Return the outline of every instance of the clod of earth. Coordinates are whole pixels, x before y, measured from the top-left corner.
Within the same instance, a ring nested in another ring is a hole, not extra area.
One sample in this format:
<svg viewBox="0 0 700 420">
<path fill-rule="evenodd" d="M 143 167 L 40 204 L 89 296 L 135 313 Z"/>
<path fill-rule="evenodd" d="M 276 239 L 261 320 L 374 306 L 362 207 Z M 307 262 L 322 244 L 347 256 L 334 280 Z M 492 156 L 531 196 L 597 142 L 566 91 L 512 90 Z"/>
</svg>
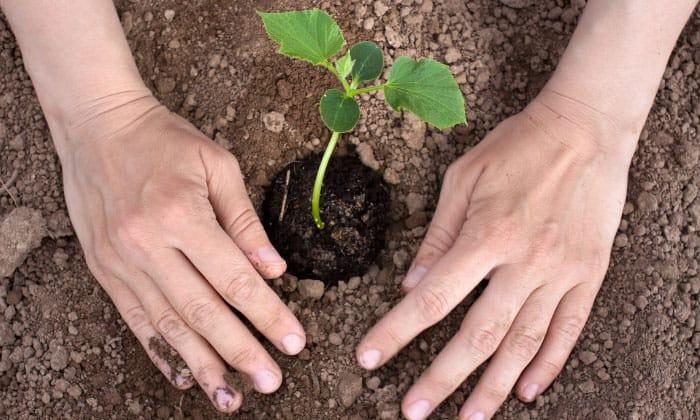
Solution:
<svg viewBox="0 0 700 420">
<path fill-rule="evenodd" d="M 355 401 L 363 392 L 363 380 L 361 376 L 353 373 L 345 373 L 340 376 L 338 383 L 339 398 L 343 406 L 348 407 L 352 406 Z"/>
<path fill-rule="evenodd" d="M 298 282 L 298 291 L 302 298 L 312 300 L 318 300 L 322 297 L 324 293 L 325 287 L 323 282 L 319 280 L 307 279 L 303 279 Z"/>
<path fill-rule="evenodd" d="M 298 277 L 319 279 L 328 284 L 333 284 L 338 280 L 364 274 L 369 266 L 374 262 L 384 243 L 389 196 L 387 187 L 382 181 L 380 175 L 363 165 L 356 158 L 348 156 L 338 157 L 332 161 L 324 190 L 321 210 L 328 216 L 328 225 L 321 231 L 308 218 L 308 204 L 311 198 L 311 189 L 320 157 L 313 155 L 303 160 L 291 163 L 281 171 L 274 180 L 264 205 L 264 222 L 272 243 L 287 261 L 289 271 Z M 298 288 L 302 288 L 302 280 Z"/>
<path fill-rule="evenodd" d="M 24 260 L 30 252 L 41 244 L 41 241 L 46 234 L 46 224 L 41 212 L 25 207 L 20 207 L 15 209 L 4 219 L 0 225 L 0 278 L 9 277 Z"/>
</svg>

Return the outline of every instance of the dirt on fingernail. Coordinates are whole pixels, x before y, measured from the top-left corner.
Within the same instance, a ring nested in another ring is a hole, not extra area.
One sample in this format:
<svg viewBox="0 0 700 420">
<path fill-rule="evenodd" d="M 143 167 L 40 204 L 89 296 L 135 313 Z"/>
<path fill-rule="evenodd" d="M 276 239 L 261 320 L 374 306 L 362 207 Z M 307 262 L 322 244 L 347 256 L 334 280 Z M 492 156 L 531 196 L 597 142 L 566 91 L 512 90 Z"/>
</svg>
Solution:
<svg viewBox="0 0 700 420">
<path fill-rule="evenodd" d="M 229 410 L 235 402 L 237 397 L 235 393 L 231 389 L 225 388 L 217 388 L 212 395 L 212 399 L 219 408 L 223 410 Z"/>
<path fill-rule="evenodd" d="M 242 394 L 244 398 L 255 390 L 252 382 L 245 375 L 238 372 L 226 372 L 223 377 L 224 381 L 228 386 Z"/>
</svg>

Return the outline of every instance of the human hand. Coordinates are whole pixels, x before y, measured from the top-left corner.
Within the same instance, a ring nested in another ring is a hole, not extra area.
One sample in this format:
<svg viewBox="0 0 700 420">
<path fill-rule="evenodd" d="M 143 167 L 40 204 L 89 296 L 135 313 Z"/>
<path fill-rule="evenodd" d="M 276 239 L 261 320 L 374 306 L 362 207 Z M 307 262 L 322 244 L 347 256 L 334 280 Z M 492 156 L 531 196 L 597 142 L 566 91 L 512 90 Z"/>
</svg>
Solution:
<svg viewBox="0 0 700 420">
<path fill-rule="evenodd" d="M 226 364 L 245 374 L 259 392 L 271 393 L 280 386 L 283 377 L 280 368 L 226 303 L 234 307 L 280 350 L 291 355 L 299 353 L 305 345 L 305 334 L 299 322 L 263 279 L 277 277 L 285 271 L 286 265 L 270 243 L 249 200 L 236 159 L 183 119 L 167 111 L 146 91 L 128 91 L 82 105 L 74 110 L 62 130 L 67 140 L 59 151 L 62 160 L 66 201 L 74 227 L 84 251 L 88 265 L 154 363 L 175 386 L 184 389 L 193 385 L 192 375 L 219 410 L 232 413 L 241 405 L 242 397 L 227 372 Z M 170 346 L 180 355 L 189 368 L 179 367 L 170 354 Z"/>
<path fill-rule="evenodd" d="M 403 284 L 408 294 L 369 331 L 356 350 L 359 363 L 369 370 L 383 365 L 422 331 L 440 321 L 487 276 L 490 283 L 469 310 L 458 332 L 406 394 L 401 407 L 408 419 L 424 419 L 478 367 L 490 357 L 490 362 L 461 410 L 459 418 L 481 420 L 492 416 L 514 387 L 521 400 L 531 401 L 549 386 L 564 365 L 584 325 L 607 268 L 612 245 L 624 205 L 628 170 L 636 140 L 635 135 L 618 128 L 612 120 L 573 100 L 547 90 L 521 113 L 501 123 L 485 139 L 452 165 L 445 175 L 440 199 L 430 227 Z"/>
</svg>

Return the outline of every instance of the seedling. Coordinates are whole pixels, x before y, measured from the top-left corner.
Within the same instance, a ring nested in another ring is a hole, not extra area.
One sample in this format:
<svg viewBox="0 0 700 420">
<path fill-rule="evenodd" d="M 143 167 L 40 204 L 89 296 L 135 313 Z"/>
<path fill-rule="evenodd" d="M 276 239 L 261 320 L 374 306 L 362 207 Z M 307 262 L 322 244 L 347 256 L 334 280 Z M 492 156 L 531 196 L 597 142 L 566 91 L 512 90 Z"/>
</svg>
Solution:
<svg viewBox="0 0 700 420">
<path fill-rule="evenodd" d="M 382 90 L 386 100 L 394 111 L 408 110 L 423 121 L 436 127 L 442 129 L 466 122 L 464 101 L 461 91 L 447 66 L 429 58 L 422 58 L 417 61 L 403 55 L 395 59 L 385 83 L 361 87 L 365 83 L 378 79 L 384 70 L 384 57 L 381 49 L 373 42 L 363 41 L 354 45 L 343 55 L 332 61 L 345 45 L 345 40 L 337 23 L 326 13 L 318 9 L 273 13 L 258 12 L 269 37 L 279 45 L 278 53 L 293 58 L 304 60 L 314 65 L 324 67 L 339 79 L 342 89 L 329 89 L 321 97 L 319 109 L 322 120 L 331 132 L 330 139 L 324 153 L 316 175 L 312 196 L 312 217 L 318 228 L 323 229 L 325 225 L 320 215 L 320 197 L 326 170 L 336 144 L 341 134 L 353 131 L 360 117 L 360 109 L 355 97 L 361 94 Z"/>
</svg>

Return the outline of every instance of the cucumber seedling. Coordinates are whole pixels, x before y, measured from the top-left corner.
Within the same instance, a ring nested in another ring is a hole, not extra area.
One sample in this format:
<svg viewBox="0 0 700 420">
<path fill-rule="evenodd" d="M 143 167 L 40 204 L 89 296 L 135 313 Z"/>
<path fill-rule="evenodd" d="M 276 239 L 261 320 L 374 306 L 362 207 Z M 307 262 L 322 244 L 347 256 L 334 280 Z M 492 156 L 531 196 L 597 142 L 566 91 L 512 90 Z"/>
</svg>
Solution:
<svg viewBox="0 0 700 420">
<path fill-rule="evenodd" d="M 342 90 L 334 88 L 326 90 L 321 99 L 319 107 L 321 118 L 331 134 L 316 175 L 312 196 L 312 217 L 317 227 L 322 230 L 325 226 L 320 213 L 320 200 L 325 172 L 336 144 L 341 134 L 353 131 L 360 117 L 360 107 L 355 99 L 357 95 L 382 90 L 389 105 L 396 111 L 407 110 L 423 121 L 436 127 L 442 129 L 466 122 L 464 100 L 458 85 L 447 66 L 429 58 L 422 58 L 416 61 L 406 56 L 400 56 L 394 60 L 386 82 L 363 87 L 364 83 L 374 81 L 380 77 L 384 68 L 384 57 L 381 49 L 373 42 L 363 41 L 354 45 L 343 55 L 334 60 L 346 43 L 337 23 L 326 13 L 317 9 L 274 13 L 258 12 L 269 37 L 279 45 L 278 53 L 293 58 L 300 59 L 327 69 L 339 80 Z"/>
</svg>

